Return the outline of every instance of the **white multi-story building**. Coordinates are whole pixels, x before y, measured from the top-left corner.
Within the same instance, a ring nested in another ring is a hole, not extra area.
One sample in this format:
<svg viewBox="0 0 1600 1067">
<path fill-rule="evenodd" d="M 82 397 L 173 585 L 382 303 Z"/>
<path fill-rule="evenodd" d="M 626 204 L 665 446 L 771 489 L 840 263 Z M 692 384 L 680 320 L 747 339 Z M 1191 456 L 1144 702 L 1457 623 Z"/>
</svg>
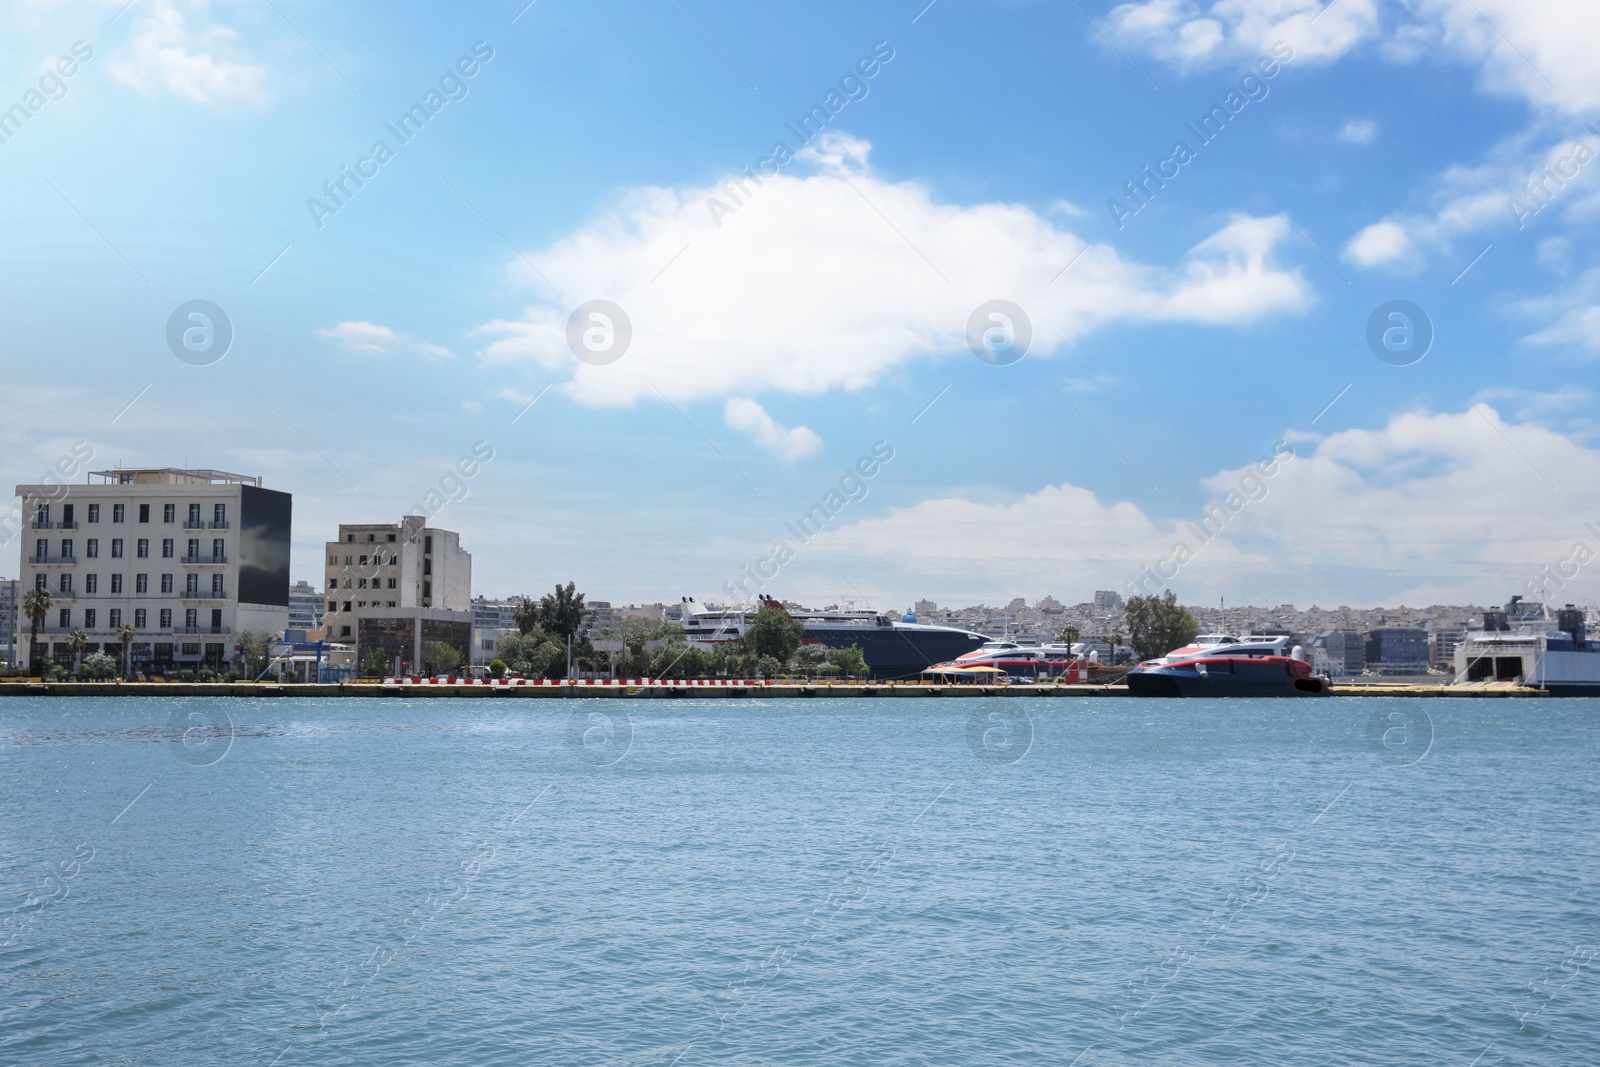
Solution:
<svg viewBox="0 0 1600 1067">
<path fill-rule="evenodd" d="M 91 473 L 85 485 L 18 485 L 15 493 L 34 502 L 22 540 L 20 596 L 35 588 L 49 591 L 52 602 L 33 655 L 70 664 L 69 636 L 81 628 L 89 639 L 84 654 L 102 650 L 121 658 L 123 627 L 133 628 L 129 651 L 134 669 L 161 674 L 172 667 L 221 666 L 235 659 L 240 633 L 282 635 L 287 626 L 292 499 L 290 494 L 262 488 L 260 478 L 206 469 L 121 468 Z M 20 652 L 25 650 L 30 622 L 22 615 L 14 625 Z"/>
<path fill-rule="evenodd" d="M 397 524 L 340 524 L 337 541 L 327 542 L 323 623 L 328 641 L 356 644 L 362 666 L 375 648 L 387 652 L 391 665 L 416 673 L 432 672 L 437 645 L 448 642 L 466 661 L 472 646 L 471 554 L 461 549 L 457 532 L 428 527 L 423 516 L 406 516 Z"/>
<path fill-rule="evenodd" d="M 289 616 L 288 627 L 293 630 L 302 631 L 313 631 L 323 626 L 324 608 L 323 594 L 308 582 L 300 579 L 289 589 Z"/>
<path fill-rule="evenodd" d="M 518 631 L 515 619 L 515 612 L 521 598 L 491 600 L 483 596 L 472 600 L 473 624 L 472 664 L 487 665 L 496 659 L 499 644 L 505 637 Z"/>
<path fill-rule="evenodd" d="M 18 646 L 16 638 L 19 627 L 19 613 L 20 582 L 15 579 L 0 579 L 0 660 L 9 665 L 16 665 L 18 661 Z"/>
</svg>

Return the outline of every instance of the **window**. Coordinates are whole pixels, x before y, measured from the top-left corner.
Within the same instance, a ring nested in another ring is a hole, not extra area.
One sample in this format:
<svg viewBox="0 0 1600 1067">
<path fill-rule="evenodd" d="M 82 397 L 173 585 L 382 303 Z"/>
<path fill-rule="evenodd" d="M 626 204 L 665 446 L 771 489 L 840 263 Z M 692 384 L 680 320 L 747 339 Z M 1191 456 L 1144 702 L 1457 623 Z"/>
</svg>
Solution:
<svg viewBox="0 0 1600 1067">
<path fill-rule="evenodd" d="M 351 632 L 351 626 L 341 626 L 341 636 L 346 637 L 350 636 Z"/>
<path fill-rule="evenodd" d="M 98 558 L 99 552 L 99 540 L 96 538 L 90 538 L 86 540 L 86 558 Z"/>
<path fill-rule="evenodd" d="M 159 625 L 161 629 L 170 629 L 172 626 L 172 610 L 169 608 L 162 608 L 159 612 Z"/>
<path fill-rule="evenodd" d="M 369 558 L 367 555 L 361 555 L 359 558 L 359 564 L 364 566 L 368 564 Z"/>
<path fill-rule="evenodd" d="M 118 629 L 122 624 L 122 613 L 120 608 L 113 608 L 108 610 L 108 627 L 111 629 Z"/>
<path fill-rule="evenodd" d="M 111 544 L 111 554 L 112 558 L 123 558 L 123 539 L 119 538 L 113 538 Z"/>
<path fill-rule="evenodd" d="M 368 588 L 368 579 L 364 578 L 358 579 L 358 588 L 363 589 Z"/>
<path fill-rule="evenodd" d="M 138 522 L 142 524 L 148 524 L 150 520 L 150 505 L 146 503 L 138 505 Z"/>
<path fill-rule="evenodd" d="M 89 504 L 87 510 L 88 516 L 87 521 L 90 523 L 99 523 L 100 519 L 100 504 Z"/>
<path fill-rule="evenodd" d="M 185 610 L 185 627 L 191 631 L 197 629 L 198 625 L 197 618 L 197 609 L 190 608 Z"/>
<path fill-rule="evenodd" d="M 329 613 L 333 613 L 337 611 L 337 601 L 327 601 L 326 611 Z"/>
<path fill-rule="evenodd" d="M 172 558 L 174 555 L 174 539 L 170 538 L 165 538 L 162 542 L 162 558 Z"/>
<path fill-rule="evenodd" d="M 352 603 L 348 601 L 343 602 L 342 611 L 347 613 L 352 610 Z"/>
<path fill-rule="evenodd" d="M 358 608 L 363 608 L 367 606 L 367 601 L 358 601 L 357 604 Z"/>
<path fill-rule="evenodd" d="M 387 605 L 388 607 L 393 608 L 397 606 L 396 601 L 390 600 Z"/>
<path fill-rule="evenodd" d="M 221 560 L 224 556 L 224 539 L 218 538 L 214 538 L 212 544 L 212 558 L 215 560 Z"/>
<path fill-rule="evenodd" d="M 142 595 L 148 593 L 148 575 L 144 573 L 135 574 L 135 594 Z"/>
<path fill-rule="evenodd" d="M 226 528 L 226 504 L 218 502 L 214 506 L 214 524 L 216 528 Z"/>
<path fill-rule="evenodd" d="M 125 505 L 121 504 L 114 504 L 112 508 L 112 522 L 118 524 L 125 522 Z"/>
<path fill-rule="evenodd" d="M 387 588 L 392 589 L 396 588 L 396 579 L 392 577 L 387 579 Z"/>
<path fill-rule="evenodd" d="M 191 529 L 199 526 L 201 522 L 201 505 L 197 503 L 192 503 L 188 505 L 188 513 L 187 524 Z"/>
<path fill-rule="evenodd" d="M 41 504 L 37 506 L 35 522 L 35 528 L 49 528 L 50 524 L 50 504 Z"/>
<path fill-rule="evenodd" d="M 58 624 L 61 629 L 66 630 L 71 629 L 71 612 L 70 608 L 61 608 L 58 613 Z"/>
<path fill-rule="evenodd" d="M 84 625 L 85 629 L 92 630 L 96 627 L 97 619 L 97 610 L 92 608 L 84 609 Z"/>
<path fill-rule="evenodd" d="M 396 542 L 396 535 L 392 533 L 387 535 L 387 540 L 390 542 Z"/>
<path fill-rule="evenodd" d="M 212 575 L 212 595 L 221 597 L 224 592 L 224 576 L 220 573 L 216 573 Z"/>
<path fill-rule="evenodd" d="M 189 538 L 187 542 L 186 554 L 191 560 L 199 558 L 199 539 L 195 538 Z"/>
<path fill-rule="evenodd" d="M 347 554 L 344 558 L 344 565 L 347 566 L 351 565 L 352 561 L 352 557 Z"/>
<path fill-rule="evenodd" d="M 93 594 L 97 592 L 98 580 L 97 582 L 98 575 L 90 573 L 85 576 L 85 592 L 89 594 Z"/>
<path fill-rule="evenodd" d="M 62 573 L 59 578 L 59 591 L 63 594 L 70 595 L 72 591 L 72 575 L 69 573 Z"/>
<path fill-rule="evenodd" d="M 148 558 L 149 554 L 149 540 L 145 538 L 141 538 L 137 540 L 136 549 L 136 554 L 138 558 Z"/>
<path fill-rule="evenodd" d="M 171 503 L 163 504 L 163 522 L 167 524 L 175 523 L 176 505 Z"/>
<path fill-rule="evenodd" d="M 183 643 L 181 646 L 181 654 L 187 656 L 196 656 L 200 654 L 200 647 L 199 643 Z"/>
<path fill-rule="evenodd" d="M 347 534 L 347 542 L 354 542 L 355 538 L 354 534 Z"/>
<path fill-rule="evenodd" d="M 433 537 L 429 535 L 424 538 L 424 554 L 431 554 L 433 545 Z"/>
<path fill-rule="evenodd" d="M 352 579 L 348 578 L 344 578 L 344 588 L 348 589 L 352 588 Z"/>
<path fill-rule="evenodd" d="M 333 555 L 330 555 L 328 561 L 328 566 L 333 566 L 337 565 L 337 556 Z"/>
<path fill-rule="evenodd" d="M 47 575 L 43 573 L 38 573 L 35 578 L 37 589 L 47 589 Z"/>
<path fill-rule="evenodd" d="M 69 538 L 61 540 L 61 555 L 64 560 L 70 560 L 74 557 L 75 551 L 74 540 Z"/>
<path fill-rule="evenodd" d="M 41 538 L 36 540 L 36 550 L 35 555 L 41 563 L 48 558 L 48 539 Z"/>
<path fill-rule="evenodd" d="M 113 574 L 111 577 L 111 587 L 110 592 L 114 595 L 122 593 L 123 587 L 123 578 L 121 574 Z"/>
<path fill-rule="evenodd" d="M 369 533 L 368 537 L 368 541 L 371 542 L 375 541 L 375 534 Z"/>
<path fill-rule="evenodd" d="M 431 558 L 425 558 L 423 561 L 423 573 L 426 575 L 431 575 Z"/>
<path fill-rule="evenodd" d="M 186 575 L 186 596 L 193 597 L 198 595 L 198 574 L 191 573 Z"/>
<path fill-rule="evenodd" d="M 134 610 L 134 625 L 136 629 L 145 629 L 147 625 L 147 613 L 145 608 L 138 608 Z"/>
<path fill-rule="evenodd" d="M 211 625 L 213 632 L 221 632 L 222 624 L 222 609 L 212 609 L 211 614 Z"/>
<path fill-rule="evenodd" d="M 170 572 L 161 574 L 161 592 L 164 594 L 169 594 L 173 592 L 173 576 Z"/>
</svg>

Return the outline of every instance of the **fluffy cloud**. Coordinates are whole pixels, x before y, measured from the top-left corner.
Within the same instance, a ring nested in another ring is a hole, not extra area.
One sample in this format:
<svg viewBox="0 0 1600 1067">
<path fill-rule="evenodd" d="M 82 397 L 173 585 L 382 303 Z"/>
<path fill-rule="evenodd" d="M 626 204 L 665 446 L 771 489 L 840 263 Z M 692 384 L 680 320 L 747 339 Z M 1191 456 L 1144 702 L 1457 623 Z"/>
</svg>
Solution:
<svg viewBox="0 0 1600 1067">
<path fill-rule="evenodd" d="M 779 425 L 762 406 L 752 399 L 736 397 L 725 402 L 724 420 L 730 428 L 749 434 L 758 446 L 774 454 L 785 462 L 792 462 L 820 452 L 823 443 L 820 437 L 808 427 L 802 425 L 791 429 Z"/>
<path fill-rule="evenodd" d="M 1592 59 L 1600 45 L 1600 8 L 1588 0 L 1423 0 L 1380 5 L 1374 0 L 1211 0 L 1143 0 L 1114 7 L 1108 17 L 1112 36 L 1126 47 L 1148 53 L 1185 70 L 1243 62 L 1265 52 L 1275 40 L 1285 40 L 1296 49 L 1296 62 L 1331 62 L 1369 43 L 1397 63 L 1439 58 L 1476 68 L 1483 91 L 1523 99 L 1543 110 L 1577 116 L 1600 104 L 1600 67 Z"/>
<path fill-rule="evenodd" d="M 354 355 L 417 355 L 432 359 L 453 359 L 454 355 L 448 348 L 416 340 L 391 328 L 366 321 L 343 321 L 331 327 L 316 330 L 318 336 L 336 341 L 344 352 Z"/>
<path fill-rule="evenodd" d="M 1525 337 L 1523 343 L 1537 346 L 1566 348 L 1569 352 L 1591 360 L 1600 350 L 1600 269 L 1587 272 L 1570 287 L 1550 296 L 1523 301 L 1520 310 L 1530 318 L 1551 322 L 1548 326 Z"/>
<path fill-rule="evenodd" d="M 1413 250 L 1404 226 L 1393 221 L 1387 220 L 1370 225 L 1361 231 L 1349 242 L 1344 251 L 1345 258 L 1368 267 L 1401 259 Z"/>
<path fill-rule="evenodd" d="M 1464 412 L 1401 414 L 1381 428 L 1351 430 L 1294 444 L 1297 453 L 1205 544 L 1184 520 L 1199 522 L 1203 509 L 1172 522 L 1154 520 L 1133 503 L 1105 501 L 1072 484 L 1049 486 L 1006 503 L 984 503 L 958 497 L 929 500 L 822 534 L 804 549 L 819 573 L 846 573 L 869 595 L 910 596 L 930 578 L 949 596 L 996 600 L 1021 590 L 1119 588 L 1185 541 L 1195 554 L 1169 583 L 1190 603 L 1227 597 L 1260 600 L 1250 582 L 1296 603 L 1501 602 L 1546 565 L 1566 556 L 1588 521 L 1600 519 L 1600 453 L 1540 424 L 1507 422 L 1493 407 L 1481 403 Z M 1237 489 L 1252 467 L 1242 466 L 1207 478 L 1204 489 L 1215 502 Z M 1580 579 L 1589 595 L 1600 593 L 1599 571 Z M 1561 594 L 1571 600 L 1581 591 L 1574 585 Z"/>
<path fill-rule="evenodd" d="M 1289 232 L 1283 219 L 1239 217 L 1191 250 L 1176 270 L 1129 262 L 1108 245 L 1091 245 L 1024 206 L 996 203 L 961 206 L 937 202 L 921 184 L 883 179 L 866 167 L 867 144 L 835 134 L 802 155 L 817 173 L 766 177 L 761 185 L 639 190 L 616 209 L 530 258 L 538 276 L 518 259 L 510 267 L 544 296 L 519 319 L 491 321 L 478 331 L 490 340 L 479 355 L 488 364 L 527 362 L 574 375 L 562 388 L 584 404 L 628 404 L 657 390 L 676 399 L 752 396 L 770 390 L 806 395 L 868 387 L 909 361 L 965 352 L 966 319 L 980 304 L 999 297 L 1023 306 L 1034 327 L 1030 358 L 1049 355 L 1091 331 L 1122 318 L 1232 324 L 1307 306 L 1311 293 L 1299 270 L 1276 266 L 1274 252 Z M 566 346 L 570 309 L 600 297 L 623 307 L 634 327 L 631 346 L 622 359 L 601 367 L 578 362 Z"/>
<path fill-rule="evenodd" d="M 260 105 L 270 99 L 263 86 L 267 68 L 217 56 L 231 50 L 239 35 L 231 30 L 215 25 L 192 31 L 174 0 L 155 0 L 136 16 L 129 43 L 115 50 L 106 65 L 114 77 L 147 96 L 163 90 L 199 103 L 234 101 Z"/>
</svg>

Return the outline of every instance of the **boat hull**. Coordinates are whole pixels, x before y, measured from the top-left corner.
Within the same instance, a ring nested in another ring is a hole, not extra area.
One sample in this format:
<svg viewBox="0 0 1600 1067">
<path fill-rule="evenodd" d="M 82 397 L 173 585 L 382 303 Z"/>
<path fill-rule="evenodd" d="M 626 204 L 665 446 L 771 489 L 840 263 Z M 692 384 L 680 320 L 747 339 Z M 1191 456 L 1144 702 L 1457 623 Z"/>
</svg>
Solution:
<svg viewBox="0 0 1600 1067">
<path fill-rule="evenodd" d="M 924 669 L 935 664 L 953 660 L 980 647 L 985 639 L 979 635 L 953 629 L 915 628 L 897 626 L 870 628 L 843 627 L 836 630 L 807 626 L 803 640 L 834 648 L 859 646 L 872 678 L 884 680 L 918 678 Z"/>
<path fill-rule="evenodd" d="M 1172 664 L 1142 665 L 1129 672 L 1125 680 L 1131 695 L 1161 698 L 1227 698 L 1296 697 L 1326 695 L 1329 689 L 1324 679 L 1309 675 L 1309 669 L 1295 661 L 1276 658 L 1230 660 L 1220 659 Z"/>
</svg>

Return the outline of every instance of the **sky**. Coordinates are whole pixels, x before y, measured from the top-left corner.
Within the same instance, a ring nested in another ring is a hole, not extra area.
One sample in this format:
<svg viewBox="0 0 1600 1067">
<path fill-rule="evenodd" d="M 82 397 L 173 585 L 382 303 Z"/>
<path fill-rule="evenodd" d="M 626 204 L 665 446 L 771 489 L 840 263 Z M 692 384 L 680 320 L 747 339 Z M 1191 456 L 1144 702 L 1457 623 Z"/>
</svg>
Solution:
<svg viewBox="0 0 1600 1067">
<path fill-rule="evenodd" d="M 770 6 L 695 0 L 322 5 L 299 0 L 9 0 L 0 41 L 0 343 L 6 380 L 0 463 L 7 486 L 34 482 L 79 441 L 94 448 L 95 466 L 202 466 L 250 474 L 294 495 L 294 576 L 320 584 L 321 546 L 340 524 L 427 514 L 473 553 L 475 593 L 537 594 L 562 581 L 614 602 L 753 597 L 901 608 L 1172 589 L 1186 602 L 1364 606 L 1503 601 L 1516 592 L 1582 603 L 1600 595 L 1600 434 L 1593 412 L 1600 349 L 1600 63 L 1600 6 L 1577 0 L 1137 0 L 958 0 Z"/>
</svg>

